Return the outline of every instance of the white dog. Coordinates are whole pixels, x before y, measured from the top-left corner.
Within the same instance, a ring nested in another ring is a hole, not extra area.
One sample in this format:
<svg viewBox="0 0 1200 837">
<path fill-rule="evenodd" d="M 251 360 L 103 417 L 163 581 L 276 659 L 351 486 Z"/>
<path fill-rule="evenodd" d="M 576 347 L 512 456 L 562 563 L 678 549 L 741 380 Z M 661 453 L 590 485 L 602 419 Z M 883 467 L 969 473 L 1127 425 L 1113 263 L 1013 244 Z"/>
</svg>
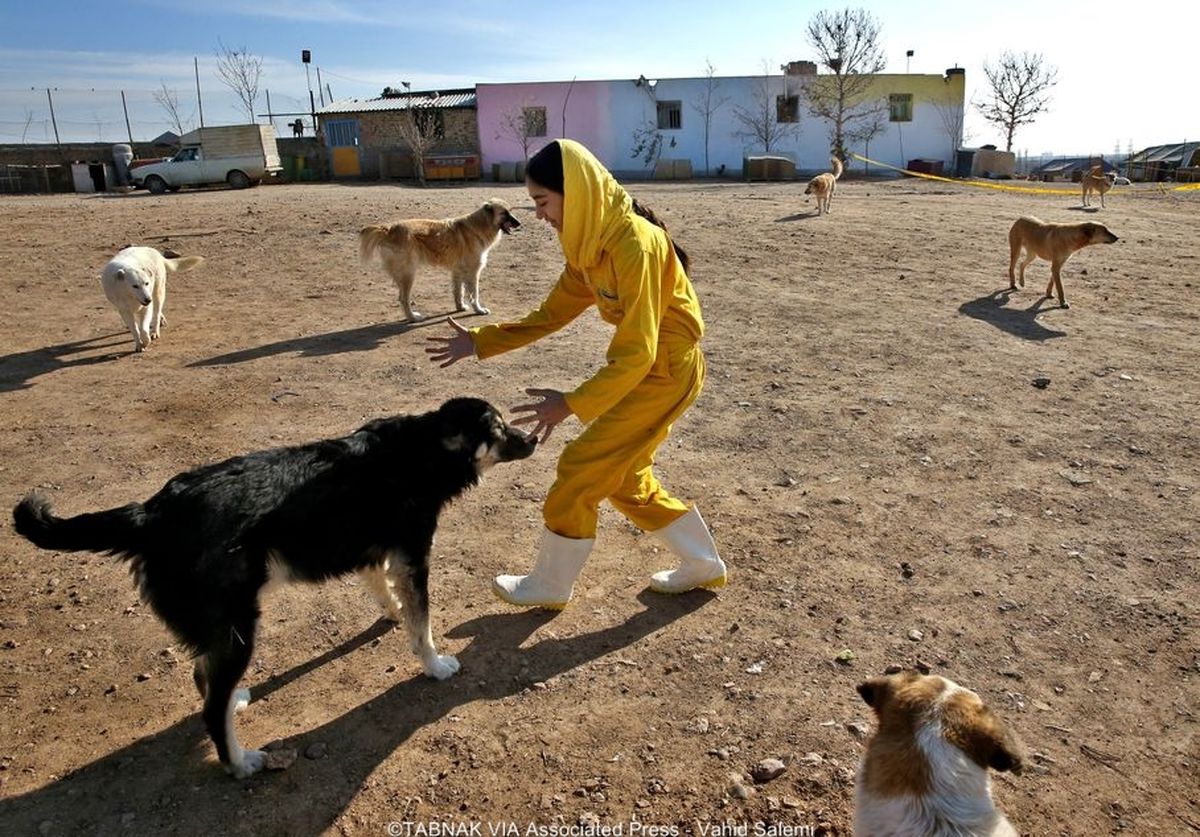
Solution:
<svg viewBox="0 0 1200 837">
<path fill-rule="evenodd" d="M 189 270 L 203 263 L 203 257 L 193 256 L 167 258 L 154 248 L 139 246 L 130 246 L 121 250 L 105 265 L 100 278 L 105 295 L 116 309 L 133 336 L 136 352 L 144 351 L 153 339 L 158 339 L 161 325 L 166 323 L 163 309 L 165 304 L 167 275 L 172 272 Z"/>
</svg>

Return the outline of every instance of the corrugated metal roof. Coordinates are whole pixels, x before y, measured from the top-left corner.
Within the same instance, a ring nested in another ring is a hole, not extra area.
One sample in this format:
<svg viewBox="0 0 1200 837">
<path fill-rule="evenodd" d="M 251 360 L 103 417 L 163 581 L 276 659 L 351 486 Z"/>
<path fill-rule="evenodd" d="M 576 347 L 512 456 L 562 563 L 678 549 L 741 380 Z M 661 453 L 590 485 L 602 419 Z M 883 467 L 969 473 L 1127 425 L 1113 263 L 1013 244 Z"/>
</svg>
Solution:
<svg viewBox="0 0 1200 837">
<path fill-rule="evenodd" d="M 1071 157 L 1055 158 L 1033 169 L 1032 174 L 1065 174 L 1088 169 L 1095 165 L 1102 164 L 1105 171 L 1116 171 L 1116 165 L 1111 161 L 1104 159 L 1099 159 L 1093 156 L 1082 156 L 1078 157 Z"/>
<path fill-rule="evenodd" d="M 1191 142 L 1187 143 L 1175 143 L 1149 147 L 1138 152 L 1130 157 L 1129 162 L 1135 163 L 1156 162 L 1173 162 L 1183 164 L 1200 148 L 1200 143 Z"/>
<path fill-rule="evenodd" d="M 380 97 L 369 99 L 350 99 L 334 102 L 317 110 L 317 115 L 390 111 L 403 111 L 410 107 L 435 109 L 476 108 L 477 100 L 474 90 L 454 90 L 445 92 L 435 91 L 413 91 L 411 95 Z"/>
</svg>

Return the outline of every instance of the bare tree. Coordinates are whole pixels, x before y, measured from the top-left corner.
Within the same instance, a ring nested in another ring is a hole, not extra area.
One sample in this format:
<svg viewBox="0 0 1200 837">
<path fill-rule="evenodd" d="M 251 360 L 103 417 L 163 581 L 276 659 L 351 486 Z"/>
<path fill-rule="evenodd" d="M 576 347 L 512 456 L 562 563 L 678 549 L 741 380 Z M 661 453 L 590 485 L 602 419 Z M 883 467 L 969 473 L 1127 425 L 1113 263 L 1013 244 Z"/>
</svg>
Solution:
<svg viewBox="0 0 1200 837">
<path fill-rule="evenodd" d="M 965 107 L 963 103 L 957 100 L 947 91 L 943 98 L 934 100 L 933 104 L 943 130 L 950 144 L 950 159 L 953 165 L 958 149 L 965 143 L 966 139 L 964 127 L 965 123 Z"/>
<path fill-rule="evenodd" d="M 255 122 L 255 102 L 258 95 L 259 85 L 264 63 L 262 58 L 251 54 L 245 46 L 240 49 L 231 49 L 220 42 L 216 52 L 218 73 L 223 83 L 227 86 L 238 96 L 242 108 L 247 115 L 249 122 Z"/>
<path fill-rule="evenodd" d="M 889 121 L 885 118 L 887 111 L 885 106 L 872 111 L 858 122 L 855 131 L 855 137 L 864 143 L 864 158 L 870 158 L 869 143 L 877 136 L 884 133 Z M 864 159 L 864 174 L 869 175 L 869 162 Z"/>
<path fill-rule="evenodd" d="M 845 161 L 847 144 L 863 139 L 862 126 L 873 124 L 885 103 L 868 95 L 874 76 L 885 68 L 886 60 L 879 42 L 881 25 L 867 10 L 846 8 L 836 12 L 820 11 L 807 24 L 807 40 L 816 52 L 819 63 L 830 72 L 812 77 L 806 88 L 809 110 L 813 115 L 828 121 L 833 154 Z"/>
<path fill-rule="evenodd" d="M 506 138 L 514 141 L 521 146 L 524 160 L 528 161 L 530 148 L 536 139 L 547 137 L 546 107 L 523 104 L 519 106 L 514 106 L 500 115 L 496 139 Z"/>
<path fill-rule="evenodd" d="M 663 138 L 659 122 L 659 109 L 656 88 L 658 83 L 648 80 L 642 74 L 634 83 L 637 88 L 646 94 L 651 107 L 648 114 L 643 101 L 643 122 L 635 128 L 632 135 L 633 145 L 631 149 L 631 158 L 640 159 L 647 166 L 656 161 L 662 153 Z"/>
<path fill-rule="evenodd" d="M 414 174 L 420 185 L 425 186 L 424 158 L 444 137 L 444 126 L 442 110 L 428 105 L 437 98 L 437 94 L 427 97 L 420 97 L 416 99 L 409 92 L 407 106 L 400 121 L 400 133 L 410 151 Z"/>
<path fill-rule="evenodd" d="M 762 147 L 765 153 L 769 153 L 783 141 L 793 138 L 798 131 L 798 123 L 778 121 L 778 104 L 773 92 L 768 62 L 763 61 L 764 74 L 751 91 L 746 105 L 733 105 L 733 117 L 737 126 L 733 133 L 735 137 Z"/>
<path fill-rule="evenodd" d="M 569 99 L 577 77 L 573 77 L 567 89 L 563 102 L 561 121 L 562 129 L 561 137 L 566 139 L 567 135 L 566 122 L 567 110 Z"/>
<path fill-rule="evenodd" d="M 32 109 L 25 107 L 24 112 L 25 117 L 22 130 L 21 139 L 22 145 L 26 140 L 26 136 L 34 117 L 34 113 Z"/>
<path fill-rule="evenodd" d="M 977 106 L 985 119 L 1003 129 L 1006 135 L 1006 150 L 1011 151 L 1016 130 L 1020 125 L 1032 123 L 1037 114 L 1047 110 L 1050 98 L 1049 89 L 1057 83 L 1057 68 L 1047 65 L 1042 54 L 1025 52 L 1017 54 L 1005 50 L 995 66 L 985 61 L 984 72 L 990 87 L 990 97 Z"/>
<path fill-rule="evenodd" d="M 648 166 L 660 157 L 662 149 L 663 137 L 656 120 L 646 122 L 633 130 L 633 146 L 631 150 L 631 158 L 640 159 Z"/>
<path fill-rule="evenodd" d="M 175 132 L 181 135 L 185 133 L 182 114 L 181 114 L 178 91 L 167 87 L 165 81 L 161 81 L 161 87 L 152 93 L 154 99 L 166 113 Z"/>
<path fill-rule="evenodd" d="M 702 117 L 704 132 L 705 175 L 711 174 L 711 168 L 709 162 L 709 142 L 712 122 L 715 114 L 729 102 L 729 97 L 718 93 L 720 84 L 715 75 L 716 71 L 715 67 L 710 60 L 706 60 L 705 73 L 705 84 L 697 99 L 691 103 L 691 107 Z"/>
</svg>

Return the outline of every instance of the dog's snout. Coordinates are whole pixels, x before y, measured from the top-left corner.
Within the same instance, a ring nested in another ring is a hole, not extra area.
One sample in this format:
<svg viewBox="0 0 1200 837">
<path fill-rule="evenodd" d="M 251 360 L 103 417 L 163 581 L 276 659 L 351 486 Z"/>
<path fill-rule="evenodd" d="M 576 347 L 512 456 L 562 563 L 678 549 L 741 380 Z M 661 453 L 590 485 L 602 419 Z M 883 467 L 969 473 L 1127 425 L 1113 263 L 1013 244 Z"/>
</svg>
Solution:
<svg viewBox="0 0 1200 837">
<path fill-rule="evenodd" d="M 535 435 L 516 430 L 512 430 L 509 435 L 507 447 L 508 451 L 514 459 L 523 459 L 533 455 L 539 441 Z"/>
</svg>

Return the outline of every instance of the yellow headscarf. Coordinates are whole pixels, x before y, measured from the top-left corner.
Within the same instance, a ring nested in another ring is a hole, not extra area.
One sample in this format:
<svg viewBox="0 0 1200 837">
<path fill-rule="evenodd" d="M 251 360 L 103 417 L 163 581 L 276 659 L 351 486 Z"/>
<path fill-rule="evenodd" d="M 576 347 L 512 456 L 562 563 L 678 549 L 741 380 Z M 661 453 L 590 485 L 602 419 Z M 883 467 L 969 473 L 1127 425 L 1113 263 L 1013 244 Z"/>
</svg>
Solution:
<svg viewBox="0 0 1200 837">
<path fill-rule="evenodd" d="M 567 262 L 573 267 L 584 270 L 592 269 L 599 263 L 604 244 L 623 223 L 627 222 L 632 211 L 632 201 L 628 194 L 605 167 L 581 144 L 572 140 L 560 139 L 559 143 L 563 163 L 564 215 L 559 239 Z"/>
</svg>

